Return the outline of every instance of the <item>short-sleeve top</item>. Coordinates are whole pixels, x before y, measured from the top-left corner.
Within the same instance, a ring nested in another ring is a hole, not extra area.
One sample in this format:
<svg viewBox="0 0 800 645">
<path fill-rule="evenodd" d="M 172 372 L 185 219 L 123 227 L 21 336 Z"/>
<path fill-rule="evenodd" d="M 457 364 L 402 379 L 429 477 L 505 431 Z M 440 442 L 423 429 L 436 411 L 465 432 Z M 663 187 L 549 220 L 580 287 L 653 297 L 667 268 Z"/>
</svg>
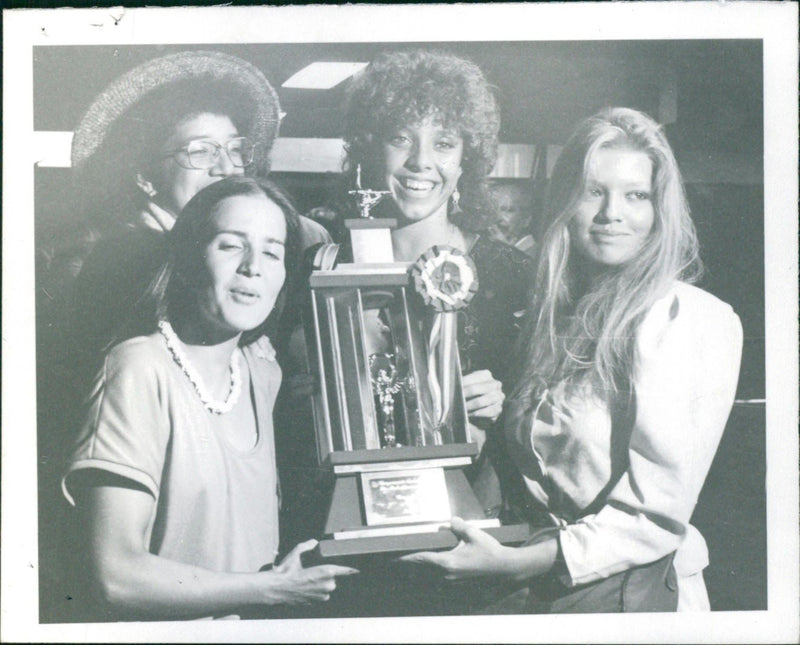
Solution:
<svg viewBox="0 0 800 645">
<path fill-rule="evenodd" d="M 568 571 L 565 581 L 571 585 L 584 584 L 651 562 L 676 550 L 675 567 L 679 577 L 695 574 L 709 564 L 706 543 L 689 521 L 718 446 L 733 403 L 738 377 L 742 344 L 741 323 L 731 307 L 710 294 L 685 283 L 678 283 L 653 305 L 638 329 L 632 399 L 625 393 L 614 398 L 602 396 L 590 386 L 567 390 L 562 383 L 545 391 L 539 400 L 526 405 L 515 401 L 509 406 L 506 433 L 509 451 L 521 472 L 529 494 L 545 506 L 560 528 L 560 546 Z"/>
<path fill-rule="evenodd" d="M 156 500 L 150 539 L 150 551 L 166 558 L 220 572 L 253 572 L 273 561 L 278 548 L 278 486 L 274 450 L 272 411 L 282 375 L 273 355 L 246 346 L 240 368 L 249 370 L 250 391 L 242 394 L 251 398 L 256 415 L 257 441 L 251 449 L 236 449 L 214 423 L 215 415 L 206 410 L 186 375 L 172 358 L 162 336 L 158 334 L 133 338 L 111 349 L 93 383 L 84 423 L 61 486 L 71 502 L 70 474 L 83 469 L 98 469 L 116 474 L 144 487 Z"/>
</svg>

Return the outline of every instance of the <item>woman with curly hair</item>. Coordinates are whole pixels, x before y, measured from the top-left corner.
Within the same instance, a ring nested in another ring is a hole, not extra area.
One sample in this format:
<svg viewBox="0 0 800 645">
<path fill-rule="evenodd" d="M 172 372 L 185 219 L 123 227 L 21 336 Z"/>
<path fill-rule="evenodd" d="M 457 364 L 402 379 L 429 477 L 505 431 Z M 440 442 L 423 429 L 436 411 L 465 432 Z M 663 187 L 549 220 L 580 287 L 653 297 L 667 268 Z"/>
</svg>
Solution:
<svg viewBox="0 0 800 645">
<path fill-rule="evenodd" d="M 433 245 L 449 245 L 471 255 L 478 273 L 479 290 L 467 308 L 458 312 L 458 339 L 464 391 L 473 439 L 482 443 L 485 433 L 501 412 L 504 395 L 502 386 L 517 333 L 515 313 L 524 309 L 530 262 L 525 254 L 484 234 L 494 216 L 487 178 L 495 160 L 499 127 L 499 108 L 481 69 L 467 60 L 442 52 L 415 50 L 382 54 L 351 81 L 345 115 L 346 173 L 349 186 L 356 184 L 359 171 L 362 187 L 392 192 L 372 209 L 372 216 L 396 219 L 392 240 L 395 260 L 414 262 Z M 335 605 L 327 608 L 334 615 L 374 615 L 389 611 L 393 615 L 452 613 L 455 604 L 447 600 L 452 596 L 416 577 L 403 581 L 403 570 L 392 572 L 392 585 L 381 575 L 360 577 L 348 594 L 345 589 Z M 290 448 L 296 456 L 281 469 L 282 482 L 291 481 L 282 500 L 287 526 L 296 526 L 292 535 L 308 534 L 303 522 L 324 499 L 316 482 L 299 481 L 316 466 L 316 455 L 300 454 L 311 442 L 298 441 L 295 434 Z M 488 516 L 498 516 L 502 509 L 500 488 L 489 458 L 497 453 L 487 443 L 472 474 L 472 485 Z M 374 309 L 376 333 L 367 332 L 367 342 L 378 348 L 382 342 L 378 312 Z M 352 204 L 350 215 L 357 216 L 356 204 Z"/>
<path fill-rule="evenodd" d="M 504 397 L 502 387 L 516 334 L 514 313 L 524 308 L 528 268 L 528 258 L 507 245 L 492 240 L 484 232 L 495 216 L 487 180 L 496 158 L 500 117 L 497 102 L 481 70 L 469 61 L 447 53 L 420 50 L 388 53 L 375 59 L 351 84 L 345 120 L 345 136 L 348 171 L 355 174 L 360 167 L 364 186 L 390 191 L 392 199 L 384 199 L 373 211 L 374 216 L 396 218 L 398 225 L 392 232 L 394 255 L 398 261 L 413 261 L 433 245 L 448 245 L 470 254 L 477 268 L 480 290 L 470 306 L 460 314 L 459 341 L 467 406 L 472 424 L 485 430 L 500 414 Z M 482 433 L 473 427 L 473 437 Z"/>
<path fill-rule="evenodd" d="M 451 580 L 486 576 L 529 585 L 532 612 L 708 611 L 709 604 L 702 573 L 709 560 L 706 543 L 689 521 L 726 424 L 736 391 L 742 343 L 742 326 L 730 306 L 691 284 L 699 275 L 698 245 L 676 161 L 661 128 L 649 117 L 632 109 L 612 108 L 584 121 L 567 143 L 554 169 L 550 190 L 520 378 L 507 403 L 503 436 L 518 471 L 528 509 L 553 521 L 526 546 L 510 549 L 454 518 L 452 528 L 463 542 L 449 553 L 409 555 L 408 560 L 438 565 Z"/>
</svg>

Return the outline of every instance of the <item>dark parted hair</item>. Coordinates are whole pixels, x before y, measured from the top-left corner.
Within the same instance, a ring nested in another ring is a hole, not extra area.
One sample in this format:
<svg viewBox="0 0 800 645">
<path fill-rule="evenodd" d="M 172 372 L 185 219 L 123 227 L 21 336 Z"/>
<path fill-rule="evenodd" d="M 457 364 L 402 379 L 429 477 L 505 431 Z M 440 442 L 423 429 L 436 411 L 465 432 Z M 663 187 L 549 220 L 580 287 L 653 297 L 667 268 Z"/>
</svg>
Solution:
<svg viewBox="0 0 800 645">
<path fill-rule="evenodd" d="M 213 236 L 214 228 L 212 222 L 217 206 L 224 200 L 232 197 L 264 195 L 282 210 L 286 223 L 286 234 L 284 260 L 286 278 L 272 311 L 264 322 L 254 329 L 243 333 L 240 344 L 245 345 L 265 334 L 274 339 L 278 332 L 278 324 L 289 292 L 295 287 L 300 260 L 301 246 L 299 216 L 286 194 L 274 183 L 266 179 L 241 176 L 231 176 L 209 185 L 197 193 L 186 205 L 177 219 L 173 228 L 167 235 L 169 246 L 168 258 L 151 284 L 145 302 L 150 302 L 153 331 L 158 320 L 171 317 L 169 313 L 186 308 L 195 296 L 192 286 L 203 262 L 203 249 Z"/>
<path fill-rule="evenodd" d="M 366 175 L 380 159 L 380 143 L 396 129 L 418 123 L 431 116 L 444 127 L 453 130 L 463 138 L 464 150 L 461 166 L 463 171 L 458 183 L 461 213 L 452 213 L 452 221 L 464 230 L 474 232 L 484 229 L 494 210 L 489 193 L 487 178 L 496 161 L 500 118 L 499 108 L 493 92 L 482 71 L 472 62 L 445 52 L 426 50 L 384 52 L 353 79 L 349 88 L 345 118 L 346 171 L 353 175 L 359 163 Z"/>
</svg>

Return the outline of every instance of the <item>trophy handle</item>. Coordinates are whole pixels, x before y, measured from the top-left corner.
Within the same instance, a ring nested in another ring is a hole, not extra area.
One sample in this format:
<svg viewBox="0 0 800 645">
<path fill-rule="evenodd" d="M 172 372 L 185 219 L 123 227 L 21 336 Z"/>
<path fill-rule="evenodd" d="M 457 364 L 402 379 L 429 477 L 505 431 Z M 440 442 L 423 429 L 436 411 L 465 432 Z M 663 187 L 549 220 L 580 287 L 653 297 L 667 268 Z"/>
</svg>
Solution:
<svg viewBox="0 0 800 645">
<path fill-rule="evenodd" d="M 331 243 L 329 244 L 324 244 L 319 247 L 313 259 L 313 270 L 331 270 L 335 267 L 338 255 L 340 249 L 340 245 Z"/>
</svg>

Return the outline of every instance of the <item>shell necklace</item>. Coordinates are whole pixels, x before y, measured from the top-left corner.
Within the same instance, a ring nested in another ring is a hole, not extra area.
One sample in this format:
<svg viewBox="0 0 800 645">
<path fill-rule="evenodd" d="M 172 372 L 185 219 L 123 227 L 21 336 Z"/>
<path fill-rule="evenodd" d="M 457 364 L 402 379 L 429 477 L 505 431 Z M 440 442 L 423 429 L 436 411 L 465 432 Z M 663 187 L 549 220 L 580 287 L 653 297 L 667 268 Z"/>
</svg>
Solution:
<svg viewBox="0 0 800 645">
<path fill-rule="evenodd" d="M 170 323 L 166 320 L 162 320 L 158 322 L 159 330 L 165 340 L 168 349 L 174 360 L 192 384 L 202 403 L 209 412 L 220 415 L 231 411 L 240 398 L 242 386 L 239 358 L 240 352 L 238 347 L 234 349 L 230 361 L 230 390 L 225 402 L 214 401 L 208 393 L 201 376 L 193 367 L 180 346 L 180 342 Z"/>
</svg>

